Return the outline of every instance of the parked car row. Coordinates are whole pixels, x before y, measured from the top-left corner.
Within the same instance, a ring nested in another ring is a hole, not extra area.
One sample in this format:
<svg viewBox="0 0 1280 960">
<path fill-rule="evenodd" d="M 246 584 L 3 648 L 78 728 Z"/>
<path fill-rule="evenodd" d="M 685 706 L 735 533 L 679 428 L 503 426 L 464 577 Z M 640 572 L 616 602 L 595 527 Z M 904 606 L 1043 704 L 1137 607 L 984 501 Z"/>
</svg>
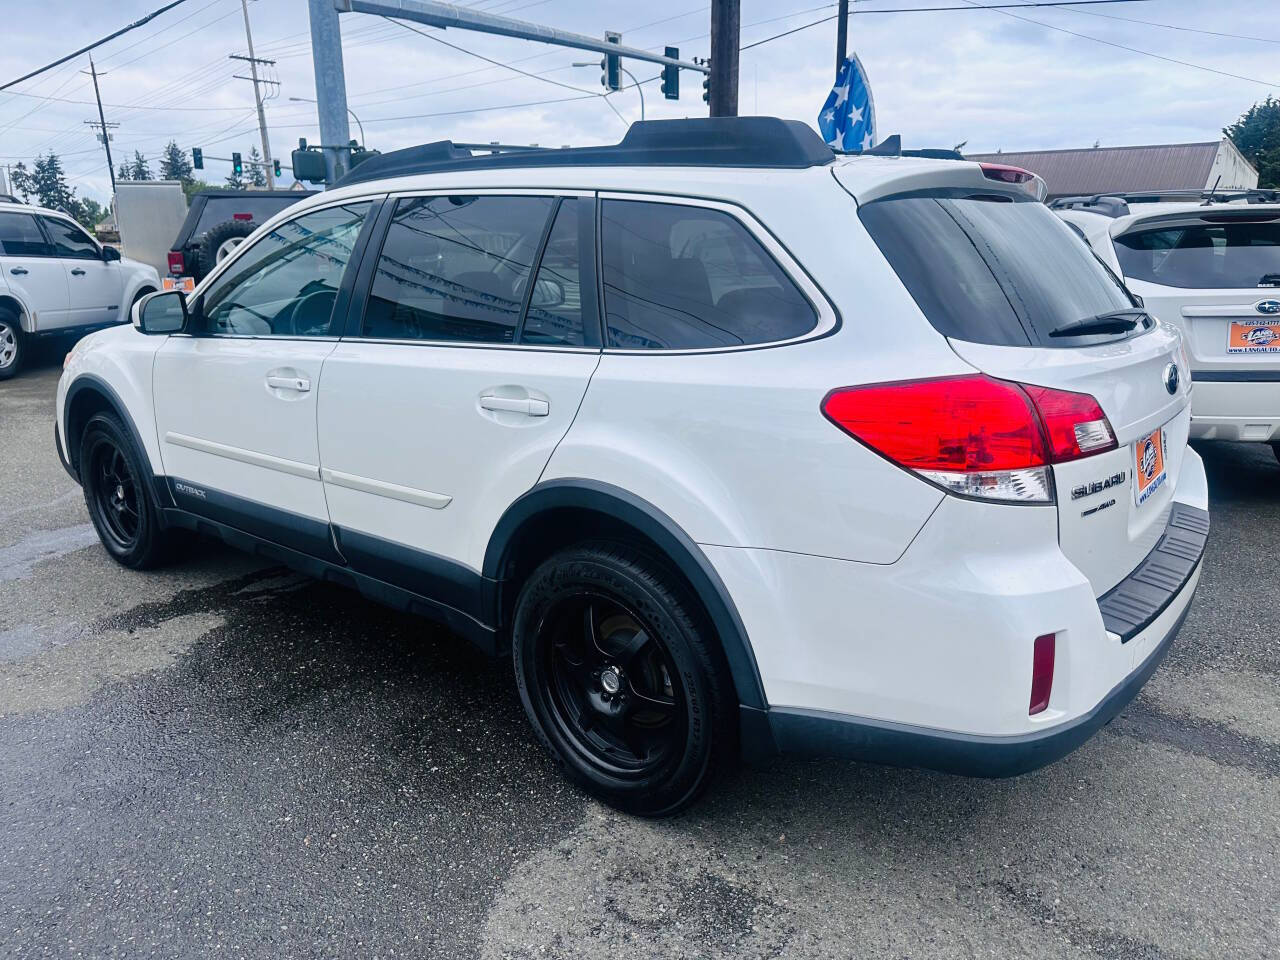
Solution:
<svg viewBox="0 0 1280 960">
<path fill-rule="evenodd" d="M 1157 316 L 1039 200 L 1032 175 L 1014 168 L 917 157 L 837 156 L 805 125 L 765 117 L 635 123 L 619 146 L 474 157 L 446 142 L 372 158 L 335 188 L 276 213 L 214 266 L 192 293 L 157 292 L 135 306 L 133 324 L 86 337 L 68 357 L 57 398 L 56 444 L 109 554 L 138 570 L 169 560 L 196 530 L 445 623 L 490 652 L 508 655 L 534 733 L 571 779 L 621 809 L 652 816 L 681 810 L 738 757 L 814 751 L 993 777 L 1034 769 L 1077 747 L 1135 695 L 1168 650 L 1195 592 L 1209 526 L 1205 472 L 1188 436 L 1193 433 L 1191 362 L 1180 325 Z"/>
</svg>

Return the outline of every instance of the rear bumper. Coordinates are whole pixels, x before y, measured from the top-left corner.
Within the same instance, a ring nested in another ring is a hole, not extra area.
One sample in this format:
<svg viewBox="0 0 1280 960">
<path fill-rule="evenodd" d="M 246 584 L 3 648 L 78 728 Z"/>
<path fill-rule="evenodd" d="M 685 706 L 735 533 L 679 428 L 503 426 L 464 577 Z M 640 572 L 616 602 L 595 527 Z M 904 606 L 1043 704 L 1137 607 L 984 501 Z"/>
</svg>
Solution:
<svg viewBox="0 0 1280 960">
<path fill-rule="evenodd" d="M 1168 652 L 1187 615 L 1201 570 L 1198 563 L 1188 582 L 1147 640 L 1149 651 L 1139 665 L 1087 713 L 1043 731 L 1014 736 L 980 736 L 796 708 L 776 708 L 768 711 L 769 729 L 775 748 L 781 752 L 835 756 L 890 765 L 922 768 L 975 777 L 998 778 L 1024 774 L 1054 762 L 1077 749 L 1117 715 L 1137 695 Z"/>
<path fill-rule="evenodd" d="M 1190 434 L 1192 438 L 1260 442 L 1280 440 L 1280 371 L 1246 373 L 1198 371 L 1192 373 L 1194 387 Z"/>
</svg>

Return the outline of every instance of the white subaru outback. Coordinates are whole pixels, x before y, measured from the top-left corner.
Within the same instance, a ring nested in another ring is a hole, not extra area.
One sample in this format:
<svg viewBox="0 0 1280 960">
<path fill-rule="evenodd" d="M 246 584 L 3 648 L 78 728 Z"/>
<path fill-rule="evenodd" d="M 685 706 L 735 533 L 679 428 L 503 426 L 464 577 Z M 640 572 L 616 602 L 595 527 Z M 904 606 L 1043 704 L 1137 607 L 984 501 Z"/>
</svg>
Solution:
<svg viewBox="0 0 1280 960">
<path fill-rule="evenodd" d="M 489 651 L 510 653 L 524 706 L 539 739 L 575 781 L 623 809 L 654 816 L 681 809 L 734 757 L 804 750 L 994 777 L 1032 770 L 1076 748 L 1132 698 L 1165 654 L 1192 601 L 1208 529 L 1206 474 L 1188 443 L 1189 398 L 1179 333 L 1142 313 L 1124 288 L 1029 190 L 1031 175 L 1012 168 L 908 157 L 837 157 L 802 123 L 756 118 L 641 122 L 616 146 L 473 157 L 445 142 L 370 159 L 336 188 L 274 216 L 193 291 L 147 297 L 130 327 L 90 336 L 70 356 L 58 391 L 56 441 L 110 555 L 131 568 L 158 564 L 182 530 L 207 533 L 398 606 L 437 617 Z"/>
<path fill-rule="evenodd" d="M 27 345 L 35 338 L 83 334 L 107 326 L 128 322 L 130 306 L 144 295 L 161 289 L 157 270 L 145 264 L 122 258 L 116 249 L 99 245 L 75 220 L 62 212 L 0 200 L 0 381 L 12 377 L 21 369 Z"/>
<path fill-rule="evenodd" d="M 1107 196 L 1063 198 L 1053 202 L 1058 215 L 1078 229 L 1098 255 L 1120 275 L 1153 316 L 1183 331 L 1194 389 L 1191 431 L 1192 438 L 1269 442 L 1280 458 L 1280 208 L 1275 191 L 1179 191 Z"/>
</svg>

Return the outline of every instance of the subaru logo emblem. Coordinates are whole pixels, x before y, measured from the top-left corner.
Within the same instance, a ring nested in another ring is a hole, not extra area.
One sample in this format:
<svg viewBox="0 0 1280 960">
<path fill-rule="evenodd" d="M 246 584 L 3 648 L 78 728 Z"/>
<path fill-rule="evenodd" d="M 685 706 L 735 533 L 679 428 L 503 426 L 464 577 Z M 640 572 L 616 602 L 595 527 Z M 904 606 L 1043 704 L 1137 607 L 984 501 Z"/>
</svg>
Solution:
<svg viewBox="0 0 1280 960">
<path fill-rule="evenodd" d="M 1272 299 L 1259 300 L 1255 305 L 1255 309 L 1259 314 L 1272 315 L 1280 314 L 1280 300 Z"/>
<path fill-rule="evenodd" d="M 1165 367 L 1163 377 L 1164 384 L 1168 393 L 1172 395 L 1176 394 L 1179 383 L 1179 371 L 1177 365 L 1171 362 Z"/>
</svg>

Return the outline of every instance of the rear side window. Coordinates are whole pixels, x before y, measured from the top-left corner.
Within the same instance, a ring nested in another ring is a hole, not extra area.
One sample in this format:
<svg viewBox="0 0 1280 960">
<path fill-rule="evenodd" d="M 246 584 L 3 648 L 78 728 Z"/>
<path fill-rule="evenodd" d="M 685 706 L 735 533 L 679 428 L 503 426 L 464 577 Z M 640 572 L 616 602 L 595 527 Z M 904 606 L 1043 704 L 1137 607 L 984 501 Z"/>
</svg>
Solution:
<svg viewBox="0 0 1280 960">
<path fill-rule="evenodd" d="M 501 343 L 514 343 L 531 273 L 548 220 L 557 203 L 553 197 L 453 195 L 399 199 L 385 239 L 365 311 L 361 335 L 372 338 Z M 564 308 L 549 284 L 544 284 L 543 305 L 547 310 Z"/>
<path fill-rule="evenodd" d="M 861 205 L 859 218 L 932 325 L 945 336 L 977 343 L 1013 346 L 1072 346 L 1079 341 L 1050 339 L 1051 330 L 1095 315 L 1133 307 L 1133 302 L 1121 283 L 1059 218 L 1038 202 L 1012 199 L 1004 195 L 965 195 L 945 191 L 902 195 Z"/>
<path fill-rule="evenodd" d="M 721 211 L 689 205 L 608 199 L 602 204 L 601 227 L 604 292 L 609 347 L 631 349 L 692 349 L 739 346 L 788 340 L 808 333 L 818 324 L 815 309 L 757 240 L 737 219 Z"/>
<path fill-rule="evenodd" d="M 37 225 L 35 217 L 29 214 L 0 214 L 0 255 L 17 256 L 53 256 L 53 249 Z"/>
<path fill-rule="evenodd" d="M 1181 225 L 1129 233 L 1115 238 L 1117 256 L 1125 276 L 1162 285 L 1184 288 L 1247 288 L 1280 284 L 1280 221 Z"/>
</svg>

